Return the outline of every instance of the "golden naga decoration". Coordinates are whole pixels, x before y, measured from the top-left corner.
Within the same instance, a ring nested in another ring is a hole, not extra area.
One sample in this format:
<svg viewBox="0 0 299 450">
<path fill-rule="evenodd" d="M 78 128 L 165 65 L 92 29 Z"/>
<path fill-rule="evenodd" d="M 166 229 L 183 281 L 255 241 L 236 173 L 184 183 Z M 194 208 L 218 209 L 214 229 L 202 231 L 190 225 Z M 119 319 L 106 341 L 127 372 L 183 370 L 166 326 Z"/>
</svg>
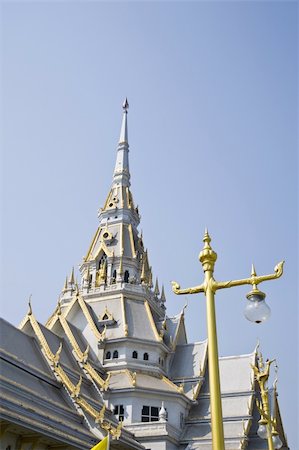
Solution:
<svg viewBox="0 0 299 450">
<path fill-rule="evenodd" d="M 51 362 L 56 366 L 58 365 L 60 359 L 60 355 L 62 350 L 62 342 L 61 342 L 57 351 L 53 357 Z"/>
<path fill-rule="evenodd" d="M 89 353 L 89 350 L 90 348 L 88 343 L 86 349 L 82 354 L 82 357 L 80 361 L 83 365 L 84 364 L 87 362 Z"/>
<path fill-rule="evenodd" d="M 257 432 L 260 437 L 268 440 L 268 449 L 271 450 L 282 448 L 282 444 L 277 431 L 277 417 L 271 415 L 269 399 L 269 391 L 267 385 L 270 373 L 270 366 L 276 360 L 268 360 L 264 363 L 262 355 L 259 351 L 257 357 L 257 361 L 256 365 L 251 365 L 254 372 L 255 377 L 260 389 L 261 400 L 256 399 L 256 405 L 260 414 L 259 427 Z M 276 400 L 276 391 L 277 377 L 274 383 L 274 403 Z"/>
<path fill-rule="evenodd" d="M 224 436 L 220 386 L 219 365 L 218 349 L 216 325 L 215 300 L 215 294 L 217 290 L 229 288 L 236 286 L 247 285 L 251 285 L 252 289 L 247 296 L 248 302 L 250 306 L 246 312 L 246 319 L 259 323 L 267 318 L 266 313 L 262 316 L 261 311 L 263 308 L 259 308 L 259 317 L 256 317 L 256 307 L 253 314 L 250 302 L 256 303 L 264 300 L 265 294 L 258 290 L 257 286 L 262 282 L 279 278 L 283 273 L 283 261 L 276 265 L 273 274 L 257 276 L 254 268 L 252 266 L 251 277 L 242 279 L 217 282 L 214 278 L 214 268 L 217 258 L 217 254 L 210 245 L 211 239 L 206 228 L 203 240 L 204 246 L 199 255 L 199 260 L 202 265 L 204 276 L 204 281 L 199 285 L 181 290 L 180 284 L 175 281 L 172 282 L 172 289 L 175 294 L 180 295 L 204 293 L 206 297 L 207 311 L 208 353 L 208 361 L 210 377 L 211 418 L 212 438 L 212 446 L 213 450 L 224 450 Z M 264 311 L 269 308 L 264 301 Z"/>
<path fill-rule="evenodd" d="M 121 431 L 123 426 L 123 421 L 121 420 L 116 428 L 112 427 L 110 429 L 110 433 L 112 437 L 112 439 L 116 439 L 117 440 L 119 439 L 121 435 Z"/>
<path fill-rule="evenodd" d="M 99 412 L 95 419 L 95 423 L 101 423 L 103 422 L 106 409 L 106 405 L 104 403 L 103 406 Z"/>
<path fill-rule="evenodd" d="M 71 394 L 71 396 L 75 398 L 78 398 L 79 396 L 82 383 L 82 377 L 80 374 L 80 378 L 79 381 L 76 386 L 75 384 L 73 391 L 72 389 Z"/>
</svg>

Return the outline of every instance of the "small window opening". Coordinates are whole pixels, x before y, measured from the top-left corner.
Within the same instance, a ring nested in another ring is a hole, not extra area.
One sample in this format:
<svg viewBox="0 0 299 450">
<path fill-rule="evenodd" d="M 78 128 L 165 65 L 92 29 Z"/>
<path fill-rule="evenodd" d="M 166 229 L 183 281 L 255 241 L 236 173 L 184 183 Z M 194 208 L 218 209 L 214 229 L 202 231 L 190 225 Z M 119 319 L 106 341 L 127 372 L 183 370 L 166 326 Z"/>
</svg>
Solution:
<svg viewBox="0 0 299 450">
<path fill-rule="evenodd" d="M 148 361 L 149 360 L 149 356 L 148 353 L 144 353 L 143 357 L 143 361 L 144 360 Z"/>
<path fill-rule="evenodd" d="M 118 352 L 116 349 L 113 353 L 113 359 L 117 359 L 118 357 Z"/>
<path fill-rule="evenodd" d="M 132 356 L 133 359 L 138 359 L 138 355 L 137 351 L 133 351 Z"/>
<path fill-rule="evenodd" d="M 103 317 L 102 316 L 102 320 L 108 320 L 109 319 L 107 314 L 105 313 Z"/>
<path fill-rule="evenodd" d="M 124 282 L 127 283 L 129 282 L 129 272 L 127 269 L 124 273 Z"/>
<path fill-rule="evenodd" d="M 114 408 L 114 415 L 117 416 L 119 421 L 124 420 L 124 406 L 122 405 L 116 405 Z"/>
<path fill-rule="evenodd" d="M 108 351 L 106 353 L 106 359 L 111 359 L 111 353 L 112 352 Z"/>
</svg>

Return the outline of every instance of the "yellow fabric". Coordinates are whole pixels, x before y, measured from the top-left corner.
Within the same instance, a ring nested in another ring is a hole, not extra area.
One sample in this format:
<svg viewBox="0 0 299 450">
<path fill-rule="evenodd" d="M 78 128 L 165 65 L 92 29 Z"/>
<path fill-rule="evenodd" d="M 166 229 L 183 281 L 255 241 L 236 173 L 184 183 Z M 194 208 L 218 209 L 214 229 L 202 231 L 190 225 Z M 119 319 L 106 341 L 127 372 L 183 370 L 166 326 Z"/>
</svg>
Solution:
<svg viewBox="0 0 299 450">
<path fill-rule="evenodd" d="M 108 436 L 105 437 L 105 438 L 93 447 L 92 448 L 91 450 L 109 450 L 109 445 Z"/>
</svg>

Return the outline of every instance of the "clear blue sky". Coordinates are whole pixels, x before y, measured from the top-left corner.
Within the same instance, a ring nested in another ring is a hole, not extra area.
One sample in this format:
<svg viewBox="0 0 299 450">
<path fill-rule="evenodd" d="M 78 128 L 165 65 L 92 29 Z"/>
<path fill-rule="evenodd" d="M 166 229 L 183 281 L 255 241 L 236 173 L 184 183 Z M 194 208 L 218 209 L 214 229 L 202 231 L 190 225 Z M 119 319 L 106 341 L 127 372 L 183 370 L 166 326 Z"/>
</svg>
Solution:
<svg viewBox="0 0 299 450">
<path fill-rule="evenodd" d="M 142 216 L 141 226 L 154 273 L 166 287 L 168 315 L 176 314 L 184 305 L 186 299 L 172 295 L 169 280 L 178 280 L 183 287 L 200 283 L 203 276 L 198 259 L 204 227 L 208 226 L 218 258 L 215 275 L 218 280 L 248 277 L 253 261 L 259 274 L 271 273 L 276 263 L 282 259 L 286 260 L 284 278 L 262 285 L 272 310 L 271 320 L 260 327 L 249 323 L 243 316 L 247 287 L 218 292 L 217 299 L 219 350 L 221 355 L 251 353 L 259 337 L 265 357 L 277 357 L 279 369 L 279 400 L 290 447 L 295 450 L 298 419 L 296 409 L 298 340 L 297 241 L 297 76 L 297 2 L 138 2 L 2 2 L 2 176 L 1 212 L 2 220 L 2 295 L 1 316 L 17 325 L 27 312 L 27 299 L 31 292 L 34 313 L 40 321 L 45 321 L 54 309 L 66 275 L 74 264 L 76 270 L 97 226 L 97 209 L 102 206 L 110 186 L 121 119 L 121 104 L 126 95 L 130 101 L 129 130 L 132 189 Z M 189 340 L 200 340 L 206 337 L 204 297 L 190 296 L 186 317 Z"/>
</svg>

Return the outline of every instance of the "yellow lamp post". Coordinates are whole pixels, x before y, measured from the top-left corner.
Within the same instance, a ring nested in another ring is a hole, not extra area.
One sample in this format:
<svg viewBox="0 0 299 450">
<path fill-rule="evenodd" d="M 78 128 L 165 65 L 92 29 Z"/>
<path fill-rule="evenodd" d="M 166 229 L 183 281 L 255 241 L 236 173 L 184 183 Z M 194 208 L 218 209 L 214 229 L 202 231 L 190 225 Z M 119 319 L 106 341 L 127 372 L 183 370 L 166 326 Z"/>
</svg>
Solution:
<svg viewBox="0 0 299 450">
<path fill-rule="evenodd" d="M 202 265 L 204 273 L 204 279 L 203 283 L 197 286 L 185 289 L 180 289 L 180 285 L 176 282 L 172 282 L 172 288 L 174 293 L 179 295 L 186 294 L 204 293 L 206 297 L 207 309 L 208 352 L 208 360 L 210 391 L 211 416 L 212 438 L 212 446 L 213 450 L 224 450 L 224 440 L 221 396 L 217 337 L 215 307 L 215 293 L 217 290 L 244 285 L 251 285 L 252 289 L 247 296 L 248 302 L 245 311 L 245 316 L 250 320 L 259 323 L 267 319 L 269 315 L 270 310 L 265 301 L 265 294 L 258 290 L 257 286 L 261 282 L 278 278 L 283 274 L 283 262 L 280 262 L 274 269 L 275 273 L 269 275 L 257 276 L 254 267 L 252 267 L 251 278 L 221 282 L 217 282 L 213 276 L 215 263 L 217 258 L 217 254 L 210 246 L 211 239 L 206 229 L 203 240 L 205 246 L 199 255 L 199 259 Z"/>
</svg>

